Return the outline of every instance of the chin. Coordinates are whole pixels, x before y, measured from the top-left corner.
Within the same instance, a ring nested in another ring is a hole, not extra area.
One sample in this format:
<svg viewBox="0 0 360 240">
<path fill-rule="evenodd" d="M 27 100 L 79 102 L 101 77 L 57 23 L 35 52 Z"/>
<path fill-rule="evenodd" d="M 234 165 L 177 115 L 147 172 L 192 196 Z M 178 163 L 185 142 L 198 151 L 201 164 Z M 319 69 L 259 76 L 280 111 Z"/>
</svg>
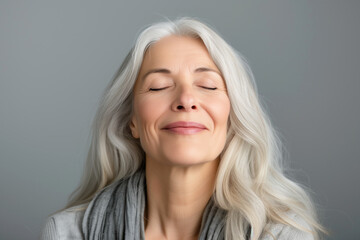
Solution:
<svg viewBox="0 0 360 240">
<path fill-rule="evenodd" d="M 164 155 L 163 162 L 164 160 L 165 164 L 176 166 L 180 166 L 187 167 L 199 165 L 208 163 L 218 158 L 216 157 L 218 156 L 211 156 L 202 154 L 207 152 L 205 151 L 201 152 L 200 153 L 198 149 L 195 151 L 175 151 Z"/>
<path fill-rule="evenodd" d="M 185 159 L 167 159 L 166 163 L 169 165 L 176 167 L 185 167 L 198 166 L 212 161 L 210 160 L 203 160 Z"/>
</svg>

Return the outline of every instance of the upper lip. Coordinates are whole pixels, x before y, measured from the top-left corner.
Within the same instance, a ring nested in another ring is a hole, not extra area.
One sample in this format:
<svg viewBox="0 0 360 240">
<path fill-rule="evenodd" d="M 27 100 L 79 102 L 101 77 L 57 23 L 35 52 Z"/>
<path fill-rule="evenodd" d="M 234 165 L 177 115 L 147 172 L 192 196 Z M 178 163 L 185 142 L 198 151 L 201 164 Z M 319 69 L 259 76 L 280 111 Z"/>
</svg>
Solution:
<svg viewBox="0 0 360 240">
<path fill-rule="evenodd" d="M 179 121 L 178 121 L 166 125 L 163 129 L 178 128 L 197 128 L 206 129 L 206 127 L 202 124 L 195 122 Z"/>
</svg>

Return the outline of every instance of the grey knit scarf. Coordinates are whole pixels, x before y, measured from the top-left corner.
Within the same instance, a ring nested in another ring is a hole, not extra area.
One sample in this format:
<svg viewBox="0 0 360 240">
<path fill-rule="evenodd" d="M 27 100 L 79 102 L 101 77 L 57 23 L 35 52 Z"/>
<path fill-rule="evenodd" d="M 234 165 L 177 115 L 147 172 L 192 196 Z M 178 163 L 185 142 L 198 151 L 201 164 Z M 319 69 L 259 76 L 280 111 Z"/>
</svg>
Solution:
<svg viewBox="0 0 360 240">
<path fill-rule="evenodd" d="M 144 213 L 146 198 L 146 188 L 145 173 L 144 169 L 141 169 L 129 177 L 116 182 L 103 189 L 90 203 L 85 212 L 82 224 L 82 228 L 85 238 L 91 240 L 110 240 L 114 239 L 127 240 L 144 240 Z M 206 207 L 203 215 L 200 235 L 199 239 L 204 240 L 224 240 L 224 228 L 226 211 L 216 207 L 212 197 Z"/>
</svg>

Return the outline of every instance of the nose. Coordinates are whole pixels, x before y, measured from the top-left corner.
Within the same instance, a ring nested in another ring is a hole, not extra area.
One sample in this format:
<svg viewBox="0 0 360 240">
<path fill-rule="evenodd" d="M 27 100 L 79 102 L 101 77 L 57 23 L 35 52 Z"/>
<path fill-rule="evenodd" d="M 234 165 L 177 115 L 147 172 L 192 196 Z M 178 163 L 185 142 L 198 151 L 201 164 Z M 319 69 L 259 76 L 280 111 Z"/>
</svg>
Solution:
<svg viewBox="0 0 360 240">
<path fill-rule="evenodd" d="M 181 111 L 186 112 L 193 111 L 197 111 L 199 107 L 198 104 L 196 97 L 194 94 L 191 86 L 183 86 L 177 91 L 175 99 L 172 104 L 172 110 L 175 111 Z"/>
</svg>

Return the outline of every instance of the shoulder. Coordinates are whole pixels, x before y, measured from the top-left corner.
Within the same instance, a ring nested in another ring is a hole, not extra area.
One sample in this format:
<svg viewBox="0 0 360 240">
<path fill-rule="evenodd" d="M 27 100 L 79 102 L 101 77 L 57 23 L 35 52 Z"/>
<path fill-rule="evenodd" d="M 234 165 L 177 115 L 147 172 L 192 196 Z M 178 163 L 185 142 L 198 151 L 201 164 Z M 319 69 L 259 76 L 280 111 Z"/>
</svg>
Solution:
<svg viewBox="0 0 360 240">
<path fill-rule="evenodd" d="M 48 217 L 44 225 L 42 230 L 40 240 L 50 240 L 73 239 L 83 239 L 82 228 L 82 222 L 85 210 L 85 206 L 80 205 L 63 210 L 52 215 Z"/>
<path fill-rule="evenodd" d="M 262 240 L 274 240 L 272 239 L 281 240 L 286 240 L 290 239 L 295 240 L 314 240 L 314 236 L 311 233 L 300 230 L 292 226 L 287 225 L 279 223 L 275 223 L 277 224 L 270 224 L 269 228 L 267 232 L 261 239 Z M 306 223 L 302 217 L 293 212 L 289 212 L 288 215 L 292 220 L 306 229 L 310 230 L 310 226 Z"/>
</svg>

